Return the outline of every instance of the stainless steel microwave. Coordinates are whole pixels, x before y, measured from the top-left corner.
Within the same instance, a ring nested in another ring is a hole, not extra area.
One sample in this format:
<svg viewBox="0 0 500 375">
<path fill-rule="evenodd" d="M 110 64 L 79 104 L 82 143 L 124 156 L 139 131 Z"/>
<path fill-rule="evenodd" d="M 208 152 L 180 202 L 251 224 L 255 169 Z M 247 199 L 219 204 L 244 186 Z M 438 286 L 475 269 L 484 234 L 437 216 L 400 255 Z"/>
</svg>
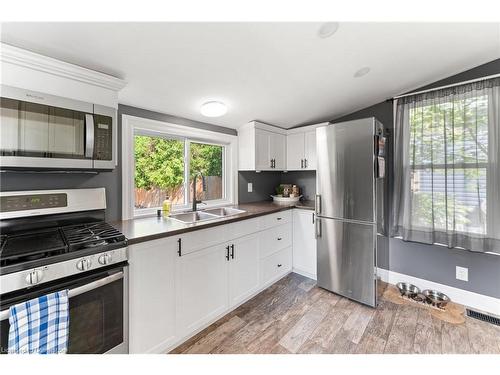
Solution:
<svg viewBox="0 0 500 375">
<path fill-rule="evenodd" d="M 27 90 L 1 84 L 0 143 L 0 168 L 5 169 L 70 169 L 74 170 L 93 169 L 111 169 L 115 168 L 117 135 L 116 122 L 116 109 L 99 105 Z"/>
</svg>

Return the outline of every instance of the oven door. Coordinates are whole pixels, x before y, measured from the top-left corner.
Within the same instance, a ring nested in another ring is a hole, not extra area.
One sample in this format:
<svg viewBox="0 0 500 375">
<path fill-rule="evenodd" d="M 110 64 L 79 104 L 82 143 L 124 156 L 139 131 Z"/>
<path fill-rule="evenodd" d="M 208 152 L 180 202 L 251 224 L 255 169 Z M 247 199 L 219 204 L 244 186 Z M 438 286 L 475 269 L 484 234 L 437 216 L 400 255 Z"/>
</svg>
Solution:
<svg viewBox="0 0 500 375">
<path fill-rule="evenodd" d="M 35 289 L 14 292 L 1 297 L 0 346 L 0 350 L 2 354 L 8 353 L 8 335 L 9 331 L 8 308 L 12 305 L 38 297 L 58 290 L 69 289 L 69 334 L 68 353 L 75 354 L 128 353 L 128 269 L 126 264 L 103 271 L 95 272 L 82 277 L 70 278 L 54 282 L 49 285 Z"/>
</svg>

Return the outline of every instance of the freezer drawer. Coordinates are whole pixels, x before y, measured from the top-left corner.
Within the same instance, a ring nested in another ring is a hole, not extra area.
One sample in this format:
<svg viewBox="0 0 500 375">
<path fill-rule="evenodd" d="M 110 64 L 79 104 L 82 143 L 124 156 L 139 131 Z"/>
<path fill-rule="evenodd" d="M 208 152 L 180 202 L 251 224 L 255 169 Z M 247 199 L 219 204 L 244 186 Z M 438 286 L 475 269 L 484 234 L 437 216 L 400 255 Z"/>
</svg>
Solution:
<svg viewBox="0 0 500 375">
<path fill-rule="evenodd" d="M 316 218 L 317 247 L 317 283 L 320 287 L 370 306 L 376 306 L 376 288 L 375 265 L 376 260 L 375 225 L 366 223 L 356 223 L 324 218 Z"/>
</svg>

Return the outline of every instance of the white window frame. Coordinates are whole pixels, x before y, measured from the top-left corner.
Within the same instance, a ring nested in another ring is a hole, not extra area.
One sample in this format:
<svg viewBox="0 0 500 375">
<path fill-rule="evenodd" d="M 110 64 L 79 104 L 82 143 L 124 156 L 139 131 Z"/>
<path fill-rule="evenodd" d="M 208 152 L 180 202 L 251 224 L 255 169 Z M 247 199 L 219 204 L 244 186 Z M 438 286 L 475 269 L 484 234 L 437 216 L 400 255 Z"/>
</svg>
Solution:
<svg viewBox="0 0 500 375">
<path fill-rule="evenodd" d="M 156 215 L 158 207 L 135 210 L 135 188 L 134 177 L 135 171 L 134 148 L 134 138 L 135 134 L 157 136 L 173 139 L 182 139 L 189 143 L 194 142 L 224 146 L 223 159 L 223 199 L 212 200 L 206 201 L 202 209 L 237 204 L 237 136 L 195 128 L 149 119 L 128 115 L 122 115 L 122 220 L 126 220 L 141 217 Z M 191 209 L 191 204 L 176 206 L 173 212 L 187 211 Z M 189 145 L 185 153 L 185 169 L 189 171 Z M 186 189 L 189 190 L 189 184 L 185 183 Z M 184 194 L 190 194 L 187 190 Z"/>
</svg>

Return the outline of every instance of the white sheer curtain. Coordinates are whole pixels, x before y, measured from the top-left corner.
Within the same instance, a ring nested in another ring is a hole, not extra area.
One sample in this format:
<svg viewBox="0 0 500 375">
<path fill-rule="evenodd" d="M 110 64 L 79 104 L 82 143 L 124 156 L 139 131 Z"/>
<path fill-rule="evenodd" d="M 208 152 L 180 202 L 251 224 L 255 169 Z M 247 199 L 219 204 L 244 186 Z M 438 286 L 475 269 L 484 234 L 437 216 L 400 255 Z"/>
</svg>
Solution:
<svg viewBox="0 0 500 375">
<path fill-rule="evenodd" d="M 500 77 L 401 98 L 395 102 L 395 127 L 394 174 L 395 180 L 393 201 L 392 236 L 401 236 L 404 240 L 431 244 L 436 243 L 445 245 L 451 248 L 458 247 L 481 252 L 491 251 L 500 253 Z"/>
</svg>

